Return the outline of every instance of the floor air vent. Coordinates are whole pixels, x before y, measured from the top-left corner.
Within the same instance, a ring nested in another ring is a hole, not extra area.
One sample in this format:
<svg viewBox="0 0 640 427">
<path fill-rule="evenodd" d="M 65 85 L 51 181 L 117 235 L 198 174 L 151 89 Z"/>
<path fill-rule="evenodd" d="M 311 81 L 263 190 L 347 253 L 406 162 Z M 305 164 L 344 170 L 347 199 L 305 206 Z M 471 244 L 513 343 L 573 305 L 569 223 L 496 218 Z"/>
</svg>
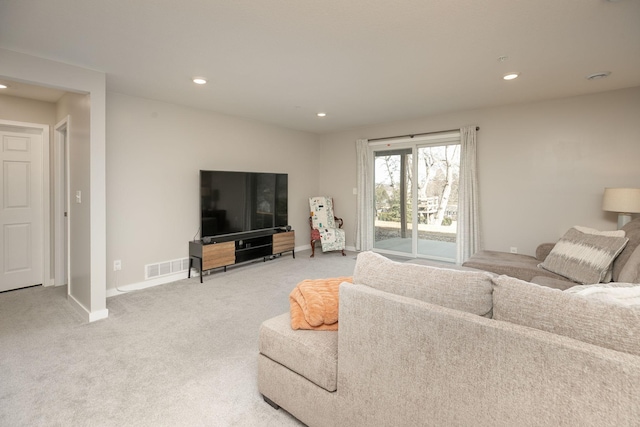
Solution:
<svg viewBox="0 0 640 427">
<path fill-rule="evenodd" d="M 178 259 L 169 261 L 145 265 L 145 280 L 153 279 L 155 278 L 186 271 L 187 271 L 189 267 L 189 258 Z"/>
</svg>

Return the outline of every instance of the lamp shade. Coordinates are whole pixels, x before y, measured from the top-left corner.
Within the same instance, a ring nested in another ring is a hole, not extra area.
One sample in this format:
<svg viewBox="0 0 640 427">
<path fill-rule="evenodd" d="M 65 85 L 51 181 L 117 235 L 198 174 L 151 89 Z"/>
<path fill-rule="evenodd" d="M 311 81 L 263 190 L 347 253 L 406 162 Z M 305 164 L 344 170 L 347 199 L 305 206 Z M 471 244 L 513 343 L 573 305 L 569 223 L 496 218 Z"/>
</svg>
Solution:
<svg viewBox="0 0 640 427">
<path fill-rule="evenodd" d="M 640 188 L 605 188 L 602 207 L 604 211 L 608 211 L 622 213 L 640 213 Z"/>
</svg>

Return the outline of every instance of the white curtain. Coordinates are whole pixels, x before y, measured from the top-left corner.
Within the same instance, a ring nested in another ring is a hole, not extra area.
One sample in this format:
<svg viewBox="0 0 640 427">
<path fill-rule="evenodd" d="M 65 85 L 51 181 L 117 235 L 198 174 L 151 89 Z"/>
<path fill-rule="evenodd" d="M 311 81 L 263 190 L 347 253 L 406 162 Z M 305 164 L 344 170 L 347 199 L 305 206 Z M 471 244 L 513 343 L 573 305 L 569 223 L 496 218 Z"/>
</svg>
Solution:
<svg viewBox="0 0 640 427">
<path fill-rule="evenodd" d="M 477 181 L 476 154 L 476 125 L 460 128 L 461 148 L 459 188 L 459 194 L 457 228 L 457 263 L 461 264 L 477 251 L 479 247 L 479 215 Z"/>
<path fill-rule="evenodd" d="M 373 176 L 371 154 L 368 144 L 368 140 L 359 138 L 356 142 L 357 162 L 357 220 L 355 246 L 357 251 L 365 251 L 373 249 L 373 229 L 374 231 L 373 218 L 374 203 L 373 198 Z"/>
</svg>

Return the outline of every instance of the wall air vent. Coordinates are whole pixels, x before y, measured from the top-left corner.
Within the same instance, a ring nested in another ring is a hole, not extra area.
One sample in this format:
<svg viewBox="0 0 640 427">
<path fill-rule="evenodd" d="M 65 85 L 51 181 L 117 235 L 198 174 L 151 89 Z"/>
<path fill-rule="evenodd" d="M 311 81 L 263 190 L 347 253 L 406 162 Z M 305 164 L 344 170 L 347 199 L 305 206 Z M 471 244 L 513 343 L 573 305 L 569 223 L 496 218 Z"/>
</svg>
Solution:
<svg viewBox="0 0 640 427">
<path fill-rule="evenodd" d="M 185 271 L 187 271 L 189 267 L 189 258 L 182 258 L 174 260 L 145 265 L 145 280 L 154 279 L 160 277 Z"/>
</svg>

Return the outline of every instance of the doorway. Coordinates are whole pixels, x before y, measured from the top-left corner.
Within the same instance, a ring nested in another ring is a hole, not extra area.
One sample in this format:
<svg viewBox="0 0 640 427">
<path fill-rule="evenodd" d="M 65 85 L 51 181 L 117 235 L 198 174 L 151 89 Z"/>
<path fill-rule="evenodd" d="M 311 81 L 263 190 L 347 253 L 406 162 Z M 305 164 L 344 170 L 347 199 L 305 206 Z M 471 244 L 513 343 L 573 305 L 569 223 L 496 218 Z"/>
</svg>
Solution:
<svg viewBox="0 0 640 427">
<path fill-rule="evenodd" d="M 0 190 L 1 194 L 0 221 L 0 291 L 4 291 L 37 285 L 47 285 L 46 278 L 50 267 L 49 206 L 49 129 L 47 125 L 0 120 Z"/>
</svg>

